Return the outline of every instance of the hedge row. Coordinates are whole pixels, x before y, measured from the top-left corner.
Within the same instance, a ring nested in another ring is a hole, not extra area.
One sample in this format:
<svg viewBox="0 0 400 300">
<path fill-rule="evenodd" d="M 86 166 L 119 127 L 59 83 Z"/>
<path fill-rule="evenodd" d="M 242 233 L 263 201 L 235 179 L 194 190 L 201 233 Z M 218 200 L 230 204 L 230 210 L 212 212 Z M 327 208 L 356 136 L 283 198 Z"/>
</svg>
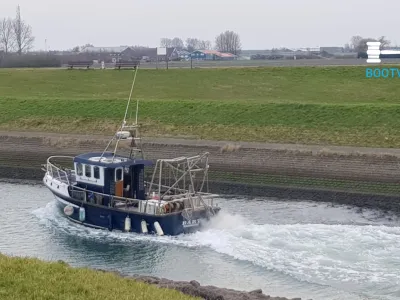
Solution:
<svg viewBox="0 0 400 300">
<path fill-rule="evenodd" d="M 60 58 L 56 56 L 52 55 L 24 55 L 20 56 L 16 55 L 11 55 L 9 56 L 0 56 L 0 68 L 29 68 L 52 67 L 61 67 L 62 62 Z"/>
</svg>

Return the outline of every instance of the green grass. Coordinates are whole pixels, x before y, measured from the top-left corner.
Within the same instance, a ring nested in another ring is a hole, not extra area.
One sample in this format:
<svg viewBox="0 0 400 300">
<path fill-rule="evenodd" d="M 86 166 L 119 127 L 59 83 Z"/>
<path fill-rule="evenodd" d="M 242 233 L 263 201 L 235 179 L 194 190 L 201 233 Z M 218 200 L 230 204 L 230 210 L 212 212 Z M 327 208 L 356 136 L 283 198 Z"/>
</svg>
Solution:
<svg viewBox="0 0 400 300">
<path fill-rule="evenodd" d="M 5 300 L 25 300 L 32 299 L 49 300 L 58 299 L 73 300 L 71 299 L 97 300 L 101 299 L 106 300 L 140 299 L 181 300 L 200 299 L 187 296 L 177 291 L 173 290 L 163 289 L 129 279 L 119 277 L 112 273 L 108 273 L 80 268 L 72 268 L 63 263 L 53 263 L 45 262 L 35 259 L 12 257 L 8 257 L 0 254 L 0 299 Z"/>
<path fill-rule="evenodd" d="M 140 99 L 140 120 L 144 125 L 144 134 L 149 135 L 184 135 L 197 138 L 225 140 L 365 146 L 400 147 L 400 108 L 398 97 L 400 93 L 400 79 L 365 79 L 365 67 L 290 67 L 274 68 L 260 68 L 139 70 L 133 100 Z M 113 133 L 123 117 L 124 111 L 134 72 L 107 70 L 76 71 L 58 70 L 0 70 L 0 128 L 15 130 L 34 130 L 60 132 Z"/>
</svg>

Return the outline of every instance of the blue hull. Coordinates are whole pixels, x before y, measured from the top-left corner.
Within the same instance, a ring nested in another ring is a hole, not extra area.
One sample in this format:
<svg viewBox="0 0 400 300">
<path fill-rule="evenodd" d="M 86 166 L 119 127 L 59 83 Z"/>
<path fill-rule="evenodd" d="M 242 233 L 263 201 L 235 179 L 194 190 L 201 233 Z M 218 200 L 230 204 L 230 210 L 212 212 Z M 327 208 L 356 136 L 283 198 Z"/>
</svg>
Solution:
<svg viewBox="0 0 400 300">
<path fill-rule="evenodd" d="M 67 205 L 75 207 L 72 215 L 66 217 L 72 221 L 76 222 L 83 225 L 95 228 L 112 230 L 125 231 L 125 219 L 128 215 L 131 220 L 131 227 L 130 232 L 142 233 L 142 229 L 141 224 L 142 220 L 146 221 L 148 230 L 148 233 L 152 234 L 156 232 L 154 224 L 157 221 L 160 225 L 165 235 L 178 235 L 184 233 L 188 233 L 200 230 L 202 226 L 207 222 L 207 214 L 205 210 L 193 212 L 192 219 L 197 221 L 192 224 L 188 224 L 180 212 L 154 216 L 130 211 L 128 212 L 113 208 L 98 205 L 74 199 L 52 191 L 57 201 L 57 205 L 65 216 L 64 209 Z M 85 210 L 85 218 L 82 223 L 79 219 L 79 207 L 83 207 Z M 218 212 L 219 208 L 214 211 Z"/>
</svg>

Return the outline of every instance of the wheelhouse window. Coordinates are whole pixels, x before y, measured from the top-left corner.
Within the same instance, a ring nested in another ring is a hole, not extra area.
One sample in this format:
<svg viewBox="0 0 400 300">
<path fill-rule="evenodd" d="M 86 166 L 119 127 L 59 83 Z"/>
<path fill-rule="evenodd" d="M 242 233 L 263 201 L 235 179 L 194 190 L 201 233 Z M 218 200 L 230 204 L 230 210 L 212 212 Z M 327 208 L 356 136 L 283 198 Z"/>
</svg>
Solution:
<svg viewBox="0 0 400 300">
<path fill-rule="evenodd" d="M 83 174 L 83 170 L 82 165 L 81 163 L 77 163 L 76 166 L 76 171 L 78 176 L 82 176 Z"/>
<path fill-rule="evenodd" d="M 118 181 L 122 180 L 122 172 L 123 172 L 122 168 L 118 168 L 120 169 L 116 169 L 116 174 L 115 178 L 116 176 L 115 180 Z"/>
<path fill-rule="evenodd" d="M 85 176 L 87 177 L 91 177 L 92 169 L 91 171 L 91 166 L 89 165 L 85 165 Z"/>
<path fill-rule="evenodd" d="M 95 180 L 96 179 L 100 179 L 100 168 L 98 166 L 94 166 L 93 171 Z"/>
</svg>

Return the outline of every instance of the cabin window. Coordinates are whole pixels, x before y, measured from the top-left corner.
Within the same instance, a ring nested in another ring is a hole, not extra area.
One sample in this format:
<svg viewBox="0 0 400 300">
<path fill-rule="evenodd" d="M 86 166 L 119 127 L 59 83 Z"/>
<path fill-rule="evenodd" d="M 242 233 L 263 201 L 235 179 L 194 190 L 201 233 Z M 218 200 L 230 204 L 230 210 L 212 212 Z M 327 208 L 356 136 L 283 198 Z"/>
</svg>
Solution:
<svg viewBox="0 0 400 300">
<path fill-rule="evenodd" d="M 92 174 L 91 170 L 91 166 L 89 165 L 85 165 L 85 176 L 87 177 L 91 177 L 91 172 Z"/>
<path fill-rule="evenodd" d="M 94 178 L 96 179 L 100 179 L 100 168 L 97 166 L 95 166 L 93 170 L 94 172 Z"/>
<path fill-rule="evenodd" d="M 115 180 L 118 181 L 122 180 L 122 172 L 123 172 L 122 168 L 118 168 L 117 170 L 116 168 L 116 174 L 115 178 L 116 176 Z"/>
<path fill-rule="evenodd" d="M 82 165 L 81 163 L 77 163 L 76 166 L 76 171 L 78 176 L 82 176 L 83 174 Z"/>
</svg>

